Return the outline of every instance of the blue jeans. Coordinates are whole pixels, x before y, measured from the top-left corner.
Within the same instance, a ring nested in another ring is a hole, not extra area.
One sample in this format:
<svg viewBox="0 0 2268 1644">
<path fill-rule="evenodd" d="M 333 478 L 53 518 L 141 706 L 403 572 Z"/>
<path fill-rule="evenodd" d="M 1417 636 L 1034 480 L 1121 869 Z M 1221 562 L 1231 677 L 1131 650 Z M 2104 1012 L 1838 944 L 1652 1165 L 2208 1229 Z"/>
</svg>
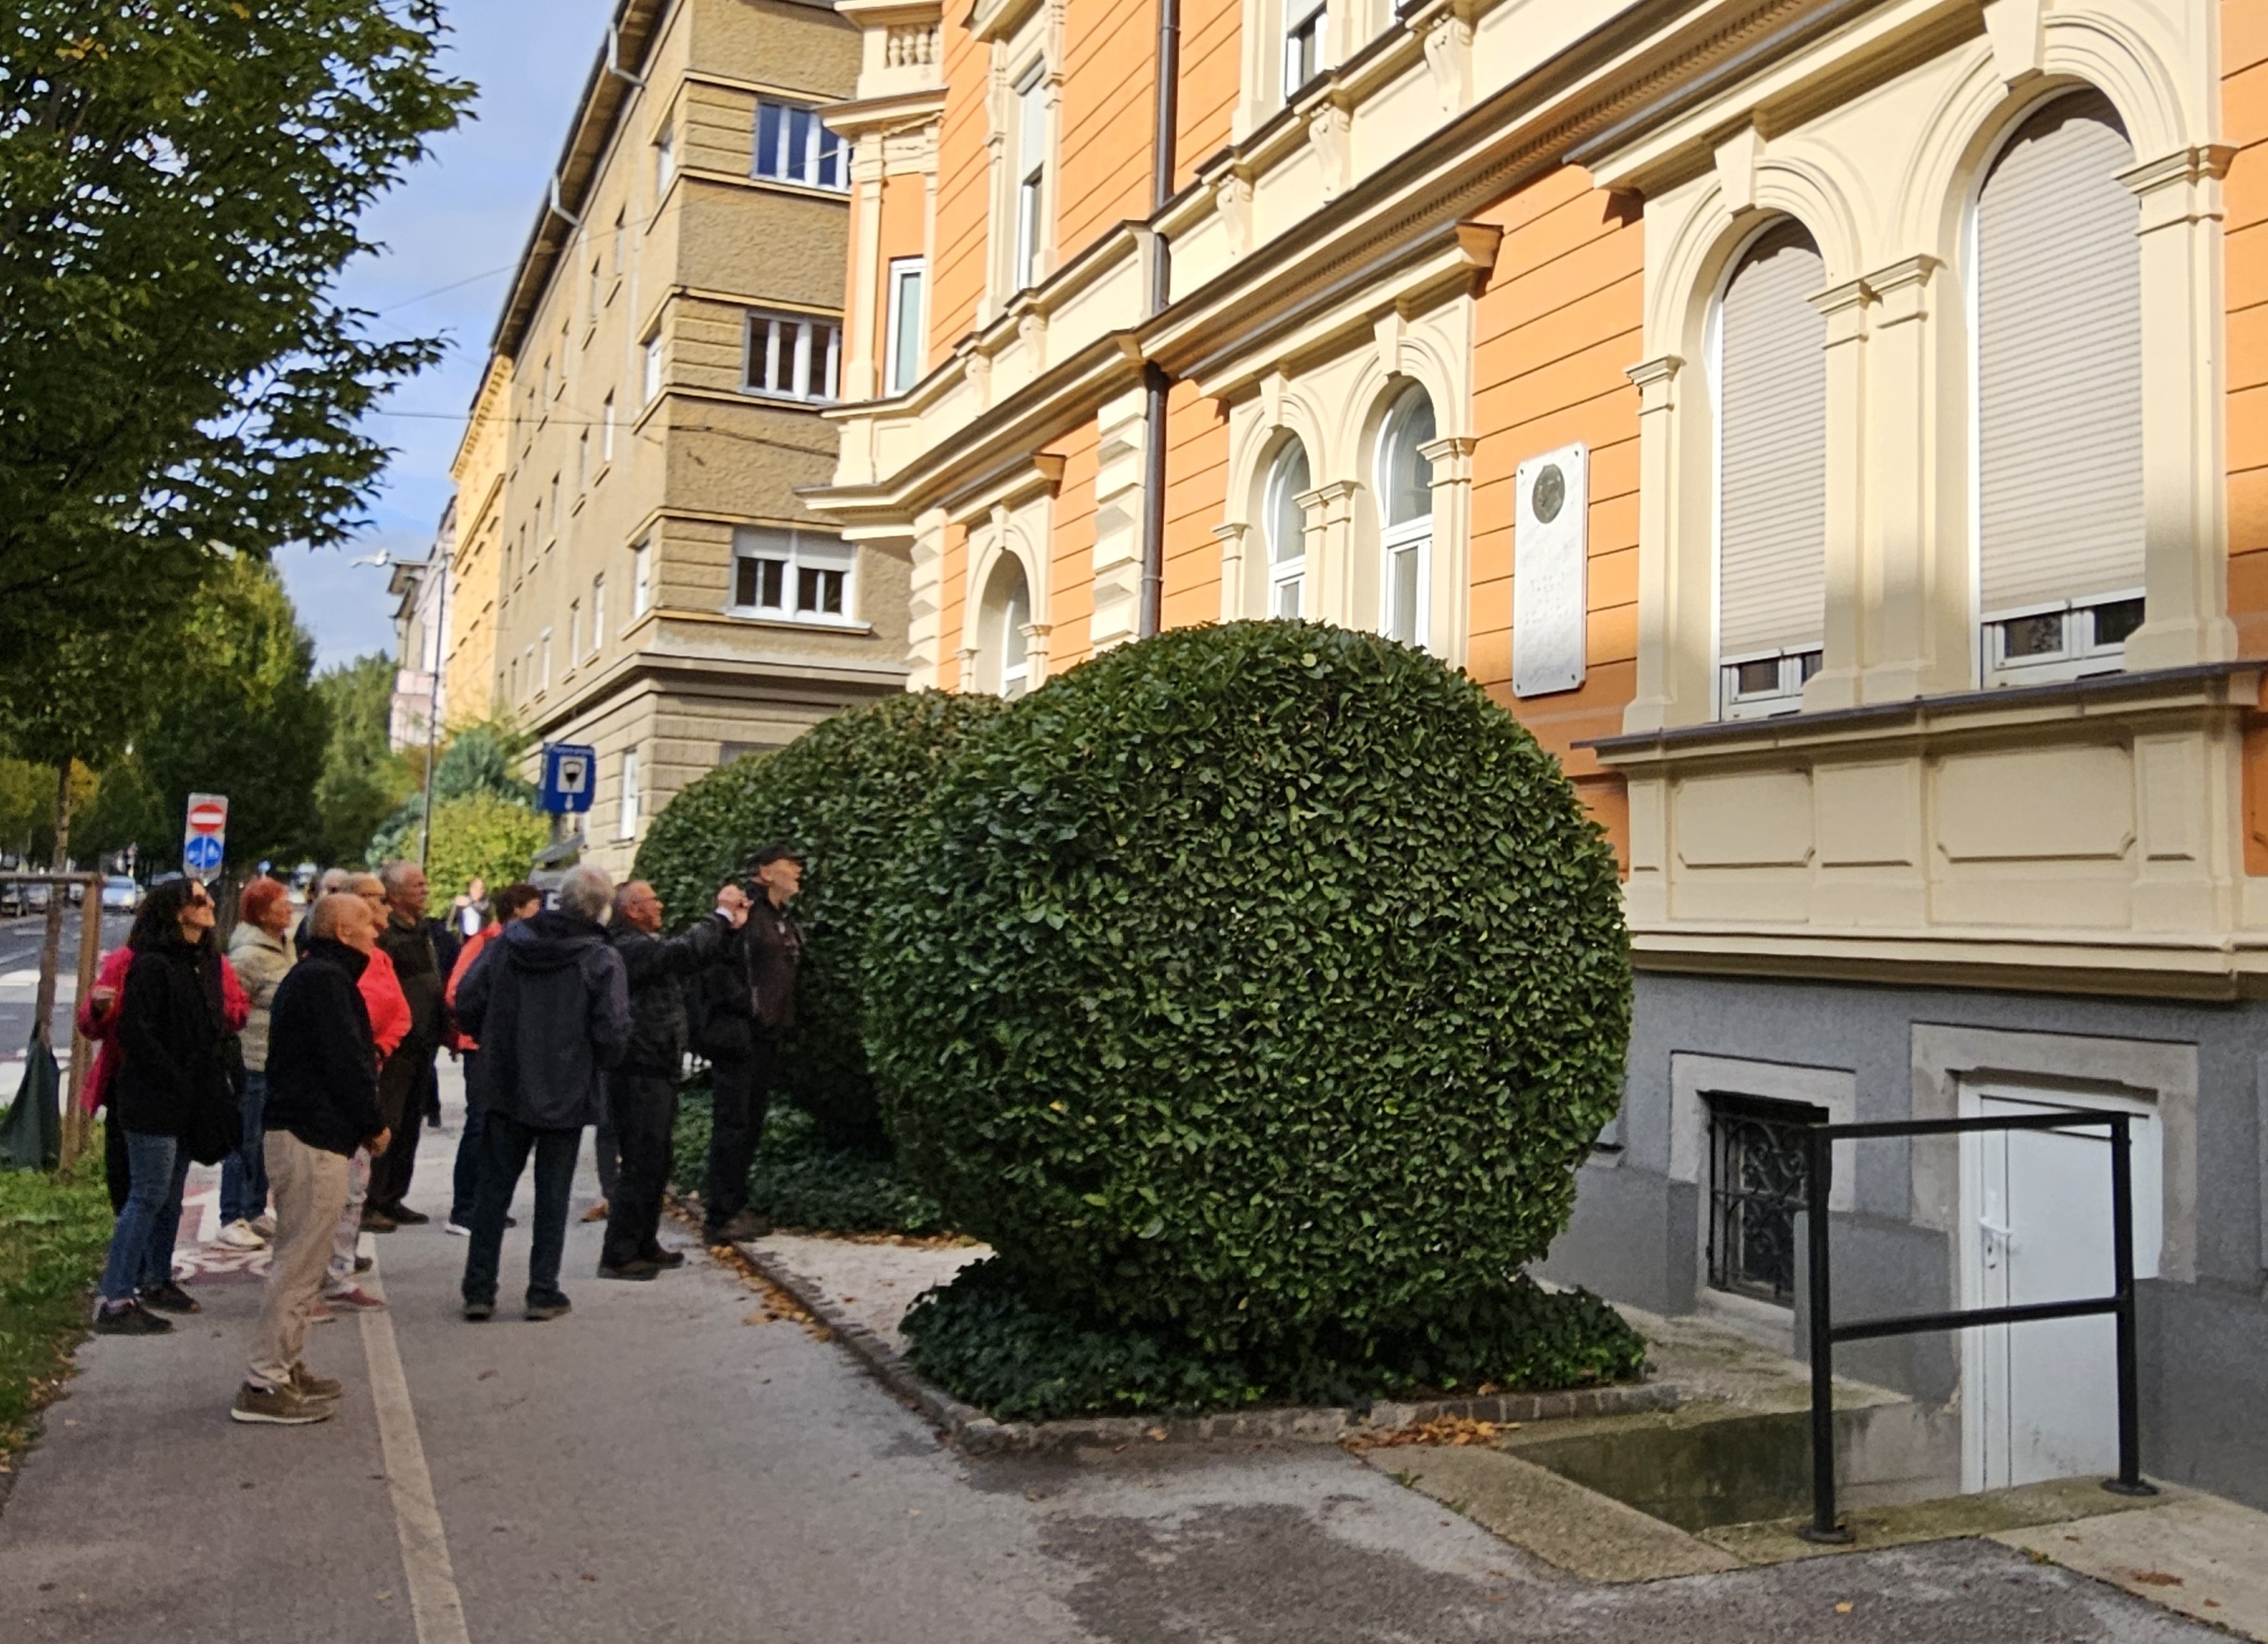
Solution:
<svg viewBox="0 0 2268 1644">
<path fill-rule="evenodd" d="M 125 1135 L 131 1183 L 127 1201 L 116 1222 L 99 1293 L 106 1303 L 124 1301 L 142 1289 L 158 1288 L 170 1281 L 172 1259 L 181 1214 L 185 1182 L 192 1162 L 185 1144 L 171 1135 L 129 1132 Z"/>
<path fill-rule="evenodd" d="M 243 1144 L 224 1161 L 220 1193 L 220 1217 L 223 1224 L 255 1220 L 266 1213 L 269 1188 L 265 1160 L 263 1117 L 265 1097 L 265 1072 L 247 1070 L 241 1100 Z"/>
</svg>

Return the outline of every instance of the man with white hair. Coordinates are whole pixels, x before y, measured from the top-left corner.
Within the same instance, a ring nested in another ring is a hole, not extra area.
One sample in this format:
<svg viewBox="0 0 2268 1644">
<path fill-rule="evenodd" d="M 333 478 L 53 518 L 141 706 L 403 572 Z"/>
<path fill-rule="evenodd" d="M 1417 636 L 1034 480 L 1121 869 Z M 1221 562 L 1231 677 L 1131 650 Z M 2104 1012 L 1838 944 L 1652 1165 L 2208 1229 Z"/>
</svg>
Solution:
<svg viewBox="0 0 2268 1644">
<path fill-rule="evenodd" d="M 468 1320 L 494 1317 L 505 1216 L 531 1151 L 535 1157 L 535 1193 L 525 1317 L 539 1321 L 560 1317 L 571 1308 L 558 1282 L 571 1183 L 583 1127 L 596 1123 L 603 1109 L 601 1074 L 622 1064 L 632 1031 L 625 967 L 605 937 L 614 886 L 603 870 L 585 864 L 568 871 L 557 892 L 557 906 L 512 925 L 489 946 L 458 987 L 457 1019 L 481 1044 L 468 1098 L 483 1112 L 482 1155 L 461 1295 Z"/>
</svg>

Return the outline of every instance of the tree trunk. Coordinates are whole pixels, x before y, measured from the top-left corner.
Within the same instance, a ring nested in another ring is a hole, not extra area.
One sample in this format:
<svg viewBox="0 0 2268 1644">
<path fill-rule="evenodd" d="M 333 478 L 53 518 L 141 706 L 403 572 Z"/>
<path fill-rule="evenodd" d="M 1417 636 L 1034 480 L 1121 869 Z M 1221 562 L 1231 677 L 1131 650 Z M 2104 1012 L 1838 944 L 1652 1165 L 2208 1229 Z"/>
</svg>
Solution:
<svg viewBox="0 0 2268 1644">
<path fill-rule="evenodd" d="M 55 1000 L 61 943 L 70 888 L 66 884 L 50 884 L 44 930 L 33 1031 L 36 1039 L 53 1048 L 51 1021 Z M 60 875 L 67 870 L 71 803 L 70 788 L 71 761 L 67 758 L 59 764 L 55 825 L 55 842 L 49 871 Z"/>
</svg>

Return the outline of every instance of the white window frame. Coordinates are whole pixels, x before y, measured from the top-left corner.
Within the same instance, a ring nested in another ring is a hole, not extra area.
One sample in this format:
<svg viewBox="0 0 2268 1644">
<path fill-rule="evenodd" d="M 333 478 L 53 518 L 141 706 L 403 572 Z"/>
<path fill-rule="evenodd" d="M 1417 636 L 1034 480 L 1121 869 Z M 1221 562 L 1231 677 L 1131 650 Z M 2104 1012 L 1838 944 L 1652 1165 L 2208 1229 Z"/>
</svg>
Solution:
<svg viewBox="0 0 2268 1644">
<path fill-rule="evenodd" d="M 1803 684 L 1819 671 L 1824 652 L 1816 645 L 1744 654 L 1719 660 L 1719 719 L 1730 721 L 1778 716 L 1801 712 Z M 1774 664 L 1771 683 L 1743 687 L 1742 672 L 1767 664 Z"/>
<path fill-rule="evenodd" d="M 602 466 L 611 463 L 615 456 L 616 418 L 616 402 L 615 393 L 610 390 L 602 401 L 600 421 L 600 459 Z"/>
<path fill-rule="evenodd" d="M 645 338 L 642 345 L 643 349 L 641 379 L 644 404 L 651 405 L 659 397 L 663 387 L 663 342 L 661 332 L 658 329 Z"/>
<path fill-rule="evenodd" d="M 768 97 L 758 99 L 752 130 L 751 177 L 839 193 L 849 192 L 850 146 L 824 124 L 817 106 Z M 797 116 L 805 117 L 801 145 L 795 143 Z M 776 135 L 766 142 L 766 121 L 776 115 Z M 801 153 L 790 151 L 799 145 Z"/>
<path fill-rule="evenodd" d="M 1305 510 L 1297 503 L 1296 495 L 1314 488 L 1312 461 L 1307 461 L 1307 483 L 1299 493 L 1287 495 L 1289 459 L 1295 449 L 1306 459 L 1304 442 L 1288 442 L 1270 460 L 1263 495 L 1263 533 L 1268 575 L 1268 618 L 1299 619 L 1307 615 Z M 1300 520 L 1300 542 L 1299 554 L 1278 555 L 1274 537 L 1277 522 L 1287 515 Z M 1292 609 L 1285 609 L 1285 598 L 1287 590 Z"/>
<path fill-rule="evenodd" d="M 757 621 L 848 628 L 861 627 L 858 614 L 858 557 L 855 547 L 831 534 L 799 527 L 745 526 L 735 530 L 725 613 Z M 823 609 L 826 577 L 836 577 L 838 611 Z M 777 566 L 776 591 L 761 569 L 750 580 L 742 569 L 753 565 Z"/>
<path fill-rule="evenodd" d="M 601 573 L 593 576 L 591 598 L 591 649 L 594 654 L 602 648 L 605 638 L 604 628 L 605 613 L 605 576 Z"/>
<path fill-rule="evenodd" d="M 1325 70 L 1329 18 L 1328 0 L 1284 0 L 1285 19 L 1283 38 L 1281 96 L 1288 104 L 1299 91 Z"/>
<path fill-rule="evenodd" d="M 1381 632 L 1385 637 L 1431 650 L 1431 599 L 1435 522 L 1429 493 L 1426 513 L 1393 525 L 1384 523 L 1393 495 L 1392 455 L 1423 389 L 1403 392 L 1390 407 L 1379 436 L 1376 455 L 1376 489 L 1381 523 Z M 1399 567 L 1403 561 L 1414 558 L 1414 609 L 1406 613 L 1401 609 Z M 1420 451 L 1419 459 L 1432 466 Z"/>
<path fill-rule="evenodd" d="M 1980 623 L 1979 647 L 1985 689 L 2058 682 L 2123 671 L 2125 636 L 2140 626 L 2140 611 L 2119 611 L 2117 607 L 2142 605 L 2146 591 L 2138 586 L 2111 593 L 2049 601 L 1987 614 Z M 2055 649 L 2011 657 L 2007 642 L 2016 625 L 2056 618 L 2060 632 Z M 2133 620 L 2124 631 L 2109 639 L 2102 637 L 2100 630 L 2131 614 Z"/>
<path fill-rule="evenodd" d="M 571 671 L 578 664 L 582 655 L 581 605 L 579 601 L 570 601 L 567 646 L 568 664 Z"/>
<path fill-rule="evenodd" d="M 592 473 L 591 452 L 591 430 L 586 427 L 579 432 L 578 438 L 577 458 L 578 493 L 578 497 L 588 489 Z"/>
<path fill-rule="evenodd" d="M 842 346 L 840 322 L 816 316 L 749 310 L 745 319 L 742 392 L 752 395 L 821 404 L 835 402 L 839 395 Z"/>
<path fill-rule="evenodd" d="M 650 536 L 633 547 L 631 553 L 632 566 L 631 584 L 631 615 L 633 619 L 642 616 L 652 606 L 652 560 L 653 540 Z"/>
<path fill-rule="evenodd" d="M 1010 283 L 1012 290 L 1026 290 L 1038 285 L 1042 279 L 1047 233 L 1047 172 L 1046 62 L 1043 57 L 1029 65 L 1013 82 L 1014 159 L 1012 209 L 1013 249 Z"/>
<path fill-rule="evenodd" d="M 563 473 L 556 470 L 549 481 L 549 510 L 550 539 L 556 540 L 562 528 L 561 522 L 563 516 Z"/>
<path fill-rule="evenodd" d="M 905 393 L 920 380 L 924 351 L 926 260 L 922 257 L 892 259 L 887 265 L 887 352 L 885 378 L 885 393 L 893 395 Z"/>
<path fill-rule="evenodd" d="M 614 220 L 614 240 L 610 258 L 611 275 L 618 281 L 626 267 L 626 244 L 628 231 L 627 208 L 618 209 Z"/>
<path fill-rule="evenodd" d="M 673 124 L 665 126 L 655 141 L 655 195 L 657 202 L 666 194 L 676 174 Z"/>
<path fill-rule="evenodd" d="M 540 669 L 538 692 L 548 692 L 552 682 L 553 636 L 552 629 L 547 626 L 540 634 Z"/>
<path fill-rule="evenodd" d="M 642 822 L 643 797 L 640 750 L 635 746 L 624 750 L 621 757 L 620 775 L 620 798 L 618 809 L 618 837 L 625 840 L 637 838 Z"/>
</svg>

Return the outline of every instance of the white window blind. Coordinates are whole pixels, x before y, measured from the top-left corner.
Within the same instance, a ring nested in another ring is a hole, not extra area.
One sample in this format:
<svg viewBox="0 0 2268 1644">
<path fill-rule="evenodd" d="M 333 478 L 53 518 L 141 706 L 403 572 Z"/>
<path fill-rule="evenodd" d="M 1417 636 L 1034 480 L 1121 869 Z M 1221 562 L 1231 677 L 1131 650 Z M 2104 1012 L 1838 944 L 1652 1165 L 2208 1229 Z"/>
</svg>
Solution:
<svg viewBox="0 0 2268 1644">
<path fill-rule="evenodd" d="M 1745 254 L 1724 296 L 1719 319 L 1719 647 L 1720 659 L 1818 646 L 1823 631 L 1826 447 L 1825 319 L 1808 299 L 1825 286 L 1823 262 L 1810 236 L 1792 222 L 1771 231 Z"/>
<path fill-rule="evenodd" d="M 1976 228 L 1981 601 L 1984 613 L 2139 588 L 2144 576 L 2139 203 L 2117 176 L 2132 164 L 2132 149 L 2108 100 L 2091 92 L 2058 100 L 2029 119 L 1993 167 L 1979 198 Z"/>
<path fill-rule="evenodd" d="M 1045 221 L 1046 126 L 1043 65 L 1035 65 L 1017 84 L 1017 170 L 1016 232 L 1013 276 L 1020 288 L 1037 285 L 1043 275 L 1042 261 Z"/>
<path fill-rule="evenodd" d="M 836 190 L 848 189 L 849 152 L 837 134 L 826 127 L 815 108 L 759 99 L 753 164 L 755 176 Z"/>
<path fill-rule="evenodd" d="M 895 259 L 888 264 L 888 351 L 885 392 L 893 395 L 908 390 L 919 379 L 924 313 L 924 296 L 925 261 L 920 258 Z"/>
<path fill-rule="evenodd" d="M 854 592 L 855 550 L 836 538 L 803 530 L 772 527 L 743 527 L 735 532 L 731 609 L 744 614 L 824 623 L 848 623 L 855 619 Z"/>
</svg>

